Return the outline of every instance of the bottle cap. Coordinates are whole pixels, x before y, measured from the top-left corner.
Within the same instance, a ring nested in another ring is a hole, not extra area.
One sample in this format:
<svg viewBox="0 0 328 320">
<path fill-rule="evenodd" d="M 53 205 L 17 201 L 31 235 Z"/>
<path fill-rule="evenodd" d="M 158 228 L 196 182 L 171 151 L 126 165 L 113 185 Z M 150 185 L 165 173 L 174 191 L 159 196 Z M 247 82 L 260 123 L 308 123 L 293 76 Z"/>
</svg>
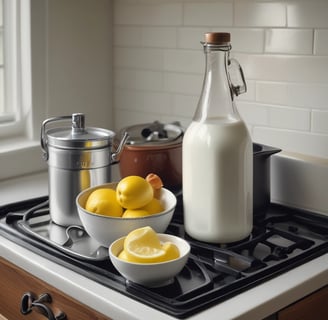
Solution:
<svg viewBox="0 0 328 320">
<path fill-rule="evenodd" d="M 205 43 L 217 45 L 221 45 L 230 44 L 230 33 L 218 32 L 208 32 L 210 33 L 205 33 Z"/>
</svg>

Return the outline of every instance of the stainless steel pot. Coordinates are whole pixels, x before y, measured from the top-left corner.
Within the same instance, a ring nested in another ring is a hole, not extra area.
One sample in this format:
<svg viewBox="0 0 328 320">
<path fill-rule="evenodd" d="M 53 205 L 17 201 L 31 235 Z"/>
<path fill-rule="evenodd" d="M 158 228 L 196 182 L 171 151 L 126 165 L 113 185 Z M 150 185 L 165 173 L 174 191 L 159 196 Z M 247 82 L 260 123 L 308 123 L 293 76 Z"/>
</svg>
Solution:
<svg viewBox="0 0 328 320">
<path fill-rule="evenodd" d="M 111 181 L 111 165 L 115 163 L 127 139 L 127 135 L 123 136 L 115 152 L 112 152 L 113 139 L 116 134 L 109 130 L 98 128 L 85 128 L 85 115 L 80 113 L 76 113 L 71 116 L 66 116 L 51 118 L 44 121 L 41 128 L 41 145 L 44 158 L 48 163 L 50 214 L 53 221 L 58 224 L 66 226 L 71 225 L 81 225 L 75 202 L 77 195 L 83 190 L 89 187 L 109 182 Z M 62 121 L 66 121 L 71 118 L 71 127 L 53 127 Z"/>
</svg>

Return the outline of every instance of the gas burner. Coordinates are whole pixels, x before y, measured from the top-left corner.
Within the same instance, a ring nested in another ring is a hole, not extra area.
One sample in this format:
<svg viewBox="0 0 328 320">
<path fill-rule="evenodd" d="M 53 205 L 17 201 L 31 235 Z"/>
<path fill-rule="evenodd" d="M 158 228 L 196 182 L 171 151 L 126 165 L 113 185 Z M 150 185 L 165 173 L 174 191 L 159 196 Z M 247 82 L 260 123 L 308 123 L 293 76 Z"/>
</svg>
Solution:
<svg viewBox="0 0 328 320">
<path fill-rule="evenodd" d="M 328 252 L 328 217 L 305 211 L 293 209 L 272 203 L 263 217 L 254 221 L 254 227 L 250 236 L 241 241 L 224 245 L 212 244 L 194 240 L 185 233 L 183 222 L 182 206 L 179 202 L 173 219 L 166 232 L 186 239 L 191 247 L 190 257 L 185 267 L 170 283 L 158 288 L 147 288 L 128 281 L 119 274 L 109 260 L 107 248 L 102 247 L 87 235 L 83 228 L 77 226 L 61 227 L 51 221 L 46 197 L 0 206 L 0 231 L 3 236 L 30 250 L 127 296 L 178 318 L 184 318 L 221 302 L 256 285 L 305 263 Z M 181 197 L 177 198 L 181 203 Z"/>
</svg>

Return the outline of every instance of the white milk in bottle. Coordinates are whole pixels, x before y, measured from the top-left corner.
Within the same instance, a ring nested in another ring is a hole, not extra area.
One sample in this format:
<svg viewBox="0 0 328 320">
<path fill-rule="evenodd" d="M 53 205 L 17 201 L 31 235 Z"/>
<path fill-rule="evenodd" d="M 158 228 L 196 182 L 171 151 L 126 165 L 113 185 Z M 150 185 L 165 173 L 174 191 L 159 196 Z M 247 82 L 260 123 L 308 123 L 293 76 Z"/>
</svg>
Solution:
<svg viewBox="0 0 328 320">
<path fill-rule="evenodd" d="M 253 173 L 253 160 L 252 143 L 246 126 L 239 115 L 233 101 L 234 95 L 244 88 L 235 88 L 230 81 L 227 67 L 229 60 L 228 54 L 230 49 L 230 35 L 225 33 L 210 33 L 205 36 L 204 48 L 206 59 L 206 69 L 202 93 L 193 121 L 186 130 L 183 141 L 183 192 L 184 222 L 186 231 L 189 235 L 197 240 L 214 243 L 228 243 L 241 240 L 249 235 L 252 229 Z"/>
</svg>

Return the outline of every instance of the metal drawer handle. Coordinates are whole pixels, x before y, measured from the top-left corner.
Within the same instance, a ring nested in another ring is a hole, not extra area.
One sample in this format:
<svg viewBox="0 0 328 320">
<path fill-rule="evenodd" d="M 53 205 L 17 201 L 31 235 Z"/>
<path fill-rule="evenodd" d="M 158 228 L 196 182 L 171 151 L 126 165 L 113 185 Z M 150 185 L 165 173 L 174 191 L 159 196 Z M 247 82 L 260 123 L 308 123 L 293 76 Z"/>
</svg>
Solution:
<svg viewBox="0 0 328 320">
<path fill-rule="evenodd" d="M 28 292 L 24 293 L 21 299 L 21 306 L 20 310 L 23 315 L 26 315 L 33 311 L 33 308 L 37 308 L 39 312 L 45 316 L 49 320 L 67 320 L 66 315 L 64 312 L 60 311 L 60 312 L 56 317 L 52 311 L 45 303 L 51 303 L 52 301 L 51 295 L 47 293 L 41 294 L 37 299 L 32 293 Z"/>
</svg>

